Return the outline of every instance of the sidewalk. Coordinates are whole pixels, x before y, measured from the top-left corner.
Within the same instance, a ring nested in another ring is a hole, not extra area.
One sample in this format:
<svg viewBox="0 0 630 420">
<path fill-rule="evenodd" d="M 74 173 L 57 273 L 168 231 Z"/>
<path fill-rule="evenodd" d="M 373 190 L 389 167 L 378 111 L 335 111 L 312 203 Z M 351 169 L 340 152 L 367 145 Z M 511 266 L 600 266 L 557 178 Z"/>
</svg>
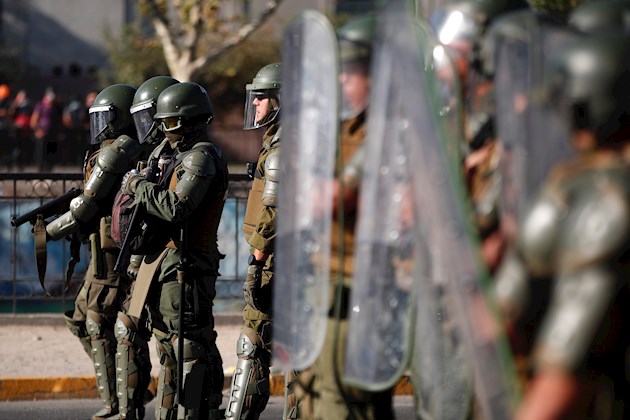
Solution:
<svg viewBox="0 0 630 420">
<path fill-rule="evenodd" d="M 97 398 L 93 367 L 78 340 L 66 328 L 63 316 L 56 314 L 12 315 L 0 314 L 0 401 L 63 398 Z M 236 345 L 242 321 L 240 312 L 218 313 L 215 317 L 215 328 L 218 334 L 217 345 L 223 360 L 225 379 L 224 387 L 228 388 L 231 382 L 232 374 L 237 362 Z M 284 375 L 273 374 L 271 386 L 272 395 L 283 395 Z M 152 364 L 152 375 L 155 379 L 159 372 L 159 361 L 155 349 L 155 342 L 153 338 L 149 344 Z M 408 395 L 413 392 L 407 378 L 403 378 L 398 384 L 396 393 Z"/>
</svg>

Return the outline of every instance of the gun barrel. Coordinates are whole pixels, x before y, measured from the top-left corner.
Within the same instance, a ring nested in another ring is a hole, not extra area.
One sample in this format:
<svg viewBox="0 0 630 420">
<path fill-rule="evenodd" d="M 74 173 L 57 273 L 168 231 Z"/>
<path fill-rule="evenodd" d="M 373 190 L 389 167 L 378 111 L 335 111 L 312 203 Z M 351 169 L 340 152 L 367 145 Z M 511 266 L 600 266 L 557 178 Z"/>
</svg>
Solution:
<svg viewBox="0 0 630 420">
<path fill-rule="evenodd" d="M 45 218 L 67 211 L 70 201 L 82 193 L 82 189 L 72 188 L 67 192 L 56 198 L 47 202 L 41 206 L 21 216 L 13 216 L 11 219 L 11 227 L 16 228 L 27 222 L 35 223 L 38 214 L 42 214 Z"/>
</svg>

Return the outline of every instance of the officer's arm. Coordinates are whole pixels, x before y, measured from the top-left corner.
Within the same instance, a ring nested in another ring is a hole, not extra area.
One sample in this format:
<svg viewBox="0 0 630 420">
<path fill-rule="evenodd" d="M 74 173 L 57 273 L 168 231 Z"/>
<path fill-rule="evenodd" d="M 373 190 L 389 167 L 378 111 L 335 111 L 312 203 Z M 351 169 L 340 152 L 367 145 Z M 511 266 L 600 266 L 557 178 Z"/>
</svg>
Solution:
<svg viewBox="0 0 630 420">
<path fill-rule="evenodd" d="M 90 176 L 85 185 L 83 194 L 70 201 L 70 210 L 46 226 L 47 233 L 51 240 L 58 240 L 80 230 L 82 226 L 94 224 L 96 215 L 102 214 L 103 199 L 111 194 L 114 188 L 118 188 L 121 175 L 127 171 L 142 149 L 136 140 L 124 135 L 119 137 L 111 144 L 103 148 L 98 155 Z"/>
<path fill-rule="evenodd" d="M 630 209 L 621 189 L 608 186 L 602 189 L 601 182 L 599 188 L 586 188 L 579 192 L 580 196 L 573 198 L 571 209 L 565 216 L 556 241 L 555 266 L 558 274 L 550 306 L 534 348 L 534 361 L 536 375 L 519 413 L 522 419 L 537 418 L 561 418 L 562 410 L 572 406 L 578 396 L 575 374 L 593 349 L 593 342 L 625 279 L 608 263 L 625 250 L 630 231 Z"/>
<path fill-rule="evenodd" d="M 184 221 L 199 205 L 203 199 L 216 173 L 216 167 L 210 155 L 199 150 L 193 150 L 184 158 L 181 166 L 177 171 L 177 184 L 174 191 L 163 188 L 156 184 L 142 179 L 132 185 L 132 190 L 135 194 L 135 200 L 143 205 L 149 214 L 156 216 L 168 222 L 178 223 Z"/>
<path fill-rule="evenodd" d="M 268 255 L 272 253 L 275 245 L 276 231 L 277 198 L 279 181 L 279 149 L 274 149 L 267 157 L 264 164 L 265 178 L 265 185 L 263 190 L 262 199 L 263 206 L 257 216 L 256 229 L 252 234 L 248 243 L 255 249 L 254 254 L 259 261 L 264 261 Z"/>
<path fill-rule="evenodd" d="M 518 420 L 549 418 L 564 418 L 567 414 L 566 409 L 574 405 L 579 397 L 577 376 L 574 374 L 592 349 L 592 342 L 611 303 L 620 286 L 614 272 L 603 266 L 599 266 L 561 275 L 556 286 L 553 300 L 535 347 L 534 358 L 536 374 L 516 417 Z"/>
<path fill-rule="evenodd" d="M 358 193 L 363 173 L 363 168 L 365 157 L 365 146 L 361 146 L 344 167 L 339 180 L 335 180 L 333 187 L 333 217 L 337 217 L 338 210 L 342 205 L 345 213 L 351 212 L 356 209 L 358 202 Z"/>
</svg>

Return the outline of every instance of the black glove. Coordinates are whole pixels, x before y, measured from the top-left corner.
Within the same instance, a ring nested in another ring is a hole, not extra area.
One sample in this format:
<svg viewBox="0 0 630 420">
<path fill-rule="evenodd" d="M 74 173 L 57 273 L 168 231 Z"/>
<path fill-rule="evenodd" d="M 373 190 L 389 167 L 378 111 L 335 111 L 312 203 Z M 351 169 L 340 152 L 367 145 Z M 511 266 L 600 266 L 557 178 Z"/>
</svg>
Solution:
<svg viewBox="0 0 630 420">
<path fill-rule="evenodd" d="M 262 273 L 263 267 L 260 265 L 248 265 L 247 275 L 245 281 L 243 285 L 243 295 L 246 303 L 256 310 L 260 310 L 256 303 L 257 299 L 257 293 L 260 291 L 262 278 Z"/>
<path fill-rule="evenodd" d="M 120 189 L 123 193 L 134 196 L 135 192 L 135 187 L 138 181 L 146 179 L 137 169 L 132 169 L 123 176 Z"/>
</svg>

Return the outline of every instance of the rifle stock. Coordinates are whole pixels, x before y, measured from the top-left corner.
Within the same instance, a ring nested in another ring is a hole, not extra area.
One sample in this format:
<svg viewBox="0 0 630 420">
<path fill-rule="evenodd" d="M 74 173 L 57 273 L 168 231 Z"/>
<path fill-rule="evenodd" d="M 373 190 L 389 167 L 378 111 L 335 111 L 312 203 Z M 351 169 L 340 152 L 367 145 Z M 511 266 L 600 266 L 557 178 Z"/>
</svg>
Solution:
<svg viewBox="0 0 630 420">
<path fill-rule="evenodd" d="M 38 215 L 42 215 L 44 219 L 54 216 L 60 215 L 68 211 L 71 200 L 82 194 L 83 190 L 81 189 L 73 188 L 62 195 L 23 215 L 18 217 L 14 216 L 11 219 L 11 223 L 12 227 L 16 228 L 29 221 L 33 225 L 35 225 Z"/>
</svg>

